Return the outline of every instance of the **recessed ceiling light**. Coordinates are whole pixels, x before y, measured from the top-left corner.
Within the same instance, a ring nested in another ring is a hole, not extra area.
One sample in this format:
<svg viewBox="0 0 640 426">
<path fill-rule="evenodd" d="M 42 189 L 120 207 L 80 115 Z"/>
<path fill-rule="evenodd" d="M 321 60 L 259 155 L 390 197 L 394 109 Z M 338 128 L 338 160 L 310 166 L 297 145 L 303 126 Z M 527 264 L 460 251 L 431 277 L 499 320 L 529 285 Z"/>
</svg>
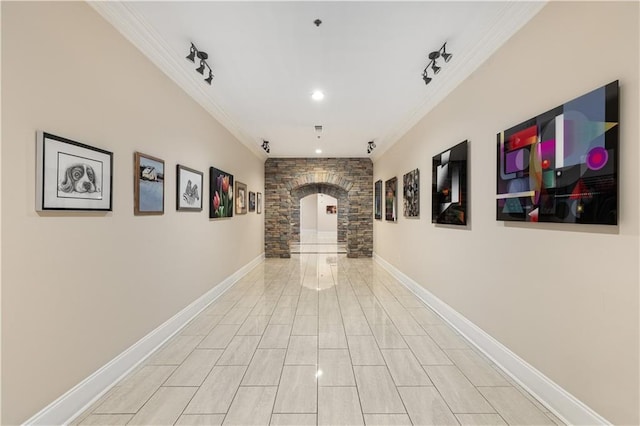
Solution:
<svg viewBox="0 0 640 426">
<path fill-rule="evenodd" d="M 312 93 L 312 99 L 316 101 L 320 101 L 324 99 L 324 94 L 322 91 L 318 90 L 317 90 Z"/>
<path fill-rule="evenodd" d="M 320 149 L 316 149 L 315 152 L 317 154 L 321 154 L 322 152 L 322 150 Z"/>
</svg>

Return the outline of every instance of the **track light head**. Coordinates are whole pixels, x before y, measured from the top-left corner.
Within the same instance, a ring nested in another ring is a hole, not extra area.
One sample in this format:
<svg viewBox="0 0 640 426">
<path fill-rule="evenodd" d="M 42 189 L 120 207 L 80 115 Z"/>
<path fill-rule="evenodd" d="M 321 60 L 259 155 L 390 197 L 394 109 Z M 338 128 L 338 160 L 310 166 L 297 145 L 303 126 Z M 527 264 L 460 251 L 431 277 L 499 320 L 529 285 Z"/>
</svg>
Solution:
<svg viewBox="0 0 640 426">
<path fill-rule="evenodd" d="M 429 84 L 432 80 L 432 78 L 428 77 L 428 76 L 425 72 L 423 75 L 423 79 L 425 83 L 425 85 Z"/>
<path fill-rule="evenodd" d="M 194 45 L 192 44 L 191 43 L 190 51 L 189 55 L 185 58 L 192 62 L 195 62 L 196 49 Z"/>
<path fill-rule="evenodd" d="M 195 70 L 199 73 L 202 74 L 204 73 L 205 66 L 205 64 L 204 60 L 201 60 L 200 62 L 200 66 Z"/>
<path fill-rule="evenodd" d="M 434 73 L 434 74 L 438 74 L 439 73 L 441 68 L 439 66 L 438 67 L 434 61 L 431 68 Z"/>
<path fill-rule="evenodd" d="M 209 77 L 205 79 L 205 83 L 206 82 L 210 85 L 211 85 L 213 76 L 211 69 L 209 72 Z"/>
<path fill-rule="evenodd" d="M 445 52 L 442 55 L 442 56 L 445 61 L 445 62 L 449 62 L 453 55 Z"/>
</svg>

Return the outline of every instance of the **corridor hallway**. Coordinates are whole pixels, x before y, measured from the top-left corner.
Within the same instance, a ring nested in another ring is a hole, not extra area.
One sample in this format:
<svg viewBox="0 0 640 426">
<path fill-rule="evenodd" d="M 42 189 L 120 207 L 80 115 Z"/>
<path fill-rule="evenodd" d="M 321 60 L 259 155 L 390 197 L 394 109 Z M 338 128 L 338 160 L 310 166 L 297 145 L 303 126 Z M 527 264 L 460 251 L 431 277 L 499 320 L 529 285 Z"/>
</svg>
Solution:
<svg viewBox="0 0 640 426">
<path fill-rule="evenodd" d="M 216 425 L 225 424 L 248 425 L 353 425 L 502 424 L 523 425 L 562 424 L 558 419 L 476 350 L 401 284 L 371 259 L 350 259 L 340 254 L 300 254 L 288 259 L 267 259 L 241 279 L 156 352 L 76 419 L 71 424 L 94 425 L 140 424 Z"/>
</svg>

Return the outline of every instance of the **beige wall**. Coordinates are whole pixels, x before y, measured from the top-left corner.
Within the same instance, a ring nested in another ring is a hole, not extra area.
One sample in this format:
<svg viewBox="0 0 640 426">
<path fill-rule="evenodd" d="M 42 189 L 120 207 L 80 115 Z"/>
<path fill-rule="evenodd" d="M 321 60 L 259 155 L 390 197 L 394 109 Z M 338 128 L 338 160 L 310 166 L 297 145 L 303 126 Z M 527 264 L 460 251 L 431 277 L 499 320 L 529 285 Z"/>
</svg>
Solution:
<svg viewBox="0 0 640 426">
<path fill-rule="evenodd" d="M 238 269 L 263 252 L 263 216 L 252 213 L 227 220 L 209 221 L 207 207 L 200 213 L 175 212 L 175 165 L 179 163 L 205 172 L 204 195 L 208 198 L 208 167 L 215 166 L 232 173 L 253 191 L 264 191 L 264 165 L 220 125 L 85 3 L 2 3 L 2 358 L 3 424 L 13 424 L 24 421 Z M 35 212 L 35 130 L 43 130 L 114 152 L 113 212 L 106 214 L 39 214 Z M 133 216 L 133 154 L 136 150 L 166 160 L 165 215 L 156 217 Z"/>
<path fill-rule="evenodd" d="M 448 97 L 374 163 L 374 181 L 399 176 L 417 167 L 421 169 L 421 221 L 407 220 L 401 216 L 397 224 L 375 220 L 375 252 L 437 296 L 614 424 L 638 424 L 639 277 L 638 273 L 639 243 L 639 148 L 638 68 L 639 58 L 639 3 L 562 2 L 549 4 Z M 496 167 L 496 133 L 619 78 L 620 79 L 621 107 L 620 221 L 618 227 L 552 224 L 520 224 L 495 221 Z M 469 179 L 470 225 L 465 228 L 434 226 L 431 222 L 431 157 L 466 139 L 470 141 Z M 438 76 L 431 84 L 438 84 Z"/>
</svg>

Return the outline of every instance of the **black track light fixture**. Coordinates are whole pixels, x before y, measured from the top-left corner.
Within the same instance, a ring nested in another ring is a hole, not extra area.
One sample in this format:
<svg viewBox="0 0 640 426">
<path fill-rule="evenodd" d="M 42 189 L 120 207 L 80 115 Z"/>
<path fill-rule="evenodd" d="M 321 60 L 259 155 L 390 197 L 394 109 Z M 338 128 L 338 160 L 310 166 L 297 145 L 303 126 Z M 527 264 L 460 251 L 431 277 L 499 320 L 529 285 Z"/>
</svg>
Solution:
<svg viewBox="0 0 640 426">
<path fill-rule="evenodd" d="M 436 61 L 441 58 L 442 58 L 446 64 L 450 61 L 453 55 L 450 53 L 446 52 L 446 41 L 439 50 L 429 53 L 428 57 L 430 60 L 426 67 L 424 69 L 422 74 L 422 78 L 425 84 L 429 84 L 432 80 L 432 78 L 428 76 L 428 71 L 430 67 L 434 76 L 441 71 L 441 66 L 437 65 Z"/>
<path fill-rule="evenodd" d="M 269 141 L 265 140 L 263 140 L 262 147 L 264 151 L 268 154 L 270 153 L 270 150 Z"/>
<path fill-rule="evenodd" d="M 212 84 L 213 73 L 211 68 L 207 62 L 208 56 L 206 52 L 198 50 L 194 43 L 191 43 L 190 50 L 188 56 L 186 56 L 186 59 L 194 63 L 196 57 L 200 60 L 198 69 L 196 67 L 196 71 L 202 75 L 204 75 L 205 69 L 209 69 L 209 76 L 203 80 L 210 85 Z"/>
<path fill-rule="evenodd" d="M 371 153 L 376 147 L 376 146 L 373 140 L 367 143 L 367 154 L 371 154 Z"/>
</svg>

